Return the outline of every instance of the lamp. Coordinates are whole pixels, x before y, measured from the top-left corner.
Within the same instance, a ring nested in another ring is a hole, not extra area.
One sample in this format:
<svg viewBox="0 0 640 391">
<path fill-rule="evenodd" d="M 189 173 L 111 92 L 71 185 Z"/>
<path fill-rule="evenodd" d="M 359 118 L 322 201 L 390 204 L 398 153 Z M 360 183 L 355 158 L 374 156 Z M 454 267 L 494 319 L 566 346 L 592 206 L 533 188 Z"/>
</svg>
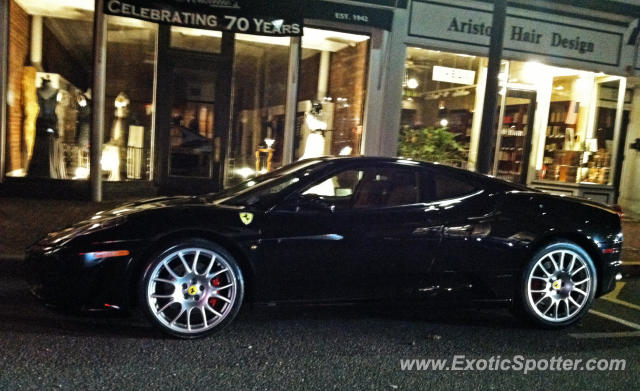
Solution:
<svg viewBox="0 0 640 391">
<path fill-rule="evenodd" d="M 274 150 L 272 147 L 275 142 L 275 139 L 268 137 L 264 139 L 265 145 L 266 143 L 266 148 L 262 148 L 258 147 L 256 151 L 256 172 L 262 172 L 260 165 L 260 153 L 267 153 L 267 159 L 266 172 L 271 171 L 272 160 L 274 152 Z"/>
<path fill-rule="evenodd" d="M 415 78 L 409 78 L 406 83 L 407 88 L 412 89 L 416 89 L 419 85 L 419 83 L 417 79 Z"/>
</svg>

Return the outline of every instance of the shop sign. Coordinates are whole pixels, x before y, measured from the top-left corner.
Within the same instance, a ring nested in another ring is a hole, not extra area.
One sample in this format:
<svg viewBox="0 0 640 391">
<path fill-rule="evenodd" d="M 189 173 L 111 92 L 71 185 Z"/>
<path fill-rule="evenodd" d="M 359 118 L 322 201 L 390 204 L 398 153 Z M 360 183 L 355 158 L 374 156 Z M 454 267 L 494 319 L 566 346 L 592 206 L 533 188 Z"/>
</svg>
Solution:
<svg viewBox="0 0 640 391">
<path fill-rule="evenodd" d="M 272 36 L 302 36 L 303 18 L 302 12 L 304 1 L 296 0 L 271 0 L 267 1 L 255 0 L 104 0 L 104 12 L 107 14 L 134 18 L 157 23 L 202 29 L 206 29 Z"/>
<path fill-rule="evenodd" d="M 439 66 L 434 66 L 432 79 L 435 81 L 448 82 L 452 83 L 470 85 L 474 84 L 475 78 L 475 71 L 462 69 Z"/>
<path fill-rule="evenodd" d="M 538 13 L 531 13 L 534 17 L 516 15 L 508 10 L 505 26 L 503 50 L 508 51 L 534 54 L 600 65 L 619 66 L 622 47 L 623 34 L 620 32 L 586 26 L 584 21 L 565 17 L 562 22 L 551 22 Z M 412 1 L 409 31 L 409 35 L 443 41 L 485 47 L 489 48 L 491 32 L 492 11 L 449 3 L 442 3 L 435 1 Z"/>
<path fill-rule="evenodd" d="M 305 7 L 304 12 L 305 18 L 326 20 L 354 24 L 366 25 L 391 30 L 393 17 L 393 11 L 389 9 L 365 7 L 326 1 L 308 1 Z"/>
</svg>

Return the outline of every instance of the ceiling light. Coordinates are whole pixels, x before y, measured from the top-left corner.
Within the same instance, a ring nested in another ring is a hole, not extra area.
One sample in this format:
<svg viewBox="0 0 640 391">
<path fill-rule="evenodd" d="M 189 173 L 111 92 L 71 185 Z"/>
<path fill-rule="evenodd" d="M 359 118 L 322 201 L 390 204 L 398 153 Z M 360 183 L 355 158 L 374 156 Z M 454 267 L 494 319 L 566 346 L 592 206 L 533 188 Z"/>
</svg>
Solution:
<svg viewBox="0 0 640 391">
<path fill-rule="evenodd" d="M 417 79 L 413 78 L 409 78 L 406 83 L 407 87 L 410 89 L 414 89 L 418 87 L 419 85 L 419 83 Z"/>
</svg>

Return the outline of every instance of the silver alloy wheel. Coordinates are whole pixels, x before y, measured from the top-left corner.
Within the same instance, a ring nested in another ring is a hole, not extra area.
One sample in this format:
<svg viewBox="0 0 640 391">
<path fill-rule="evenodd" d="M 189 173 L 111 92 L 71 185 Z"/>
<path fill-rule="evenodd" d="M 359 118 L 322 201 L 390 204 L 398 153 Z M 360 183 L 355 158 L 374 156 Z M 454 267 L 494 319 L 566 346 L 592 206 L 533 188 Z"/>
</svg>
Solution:
<svg viewBox="0 0 640 391">
<path fill-rule="evenodd" d="M 170 253 L 159 262 L 151 273 L 146 289 L 147 303 L 154 317 L 160 322 L 174 332 L 190 334 L 201 333 L 213 328 L 226 318 L 231 311 L 236 300 L 237 286 L 236 278 L 230 265 L 222 255 L 208 249 L 191 247 L 180 249 Z"/>
<path fill-rule="evenodd" d="M 588 301 L 592 288 L 593 275 L 585 259 L 576 252 L 566 249 L 561 249 L 544 254 L 534 265 L 529 274 L 527 281 L 526 294 L 531 307 L 539 317 L 549 322 L 558 323 L 566 321 L 577 315 L 583 308 Z"/>
</svg>

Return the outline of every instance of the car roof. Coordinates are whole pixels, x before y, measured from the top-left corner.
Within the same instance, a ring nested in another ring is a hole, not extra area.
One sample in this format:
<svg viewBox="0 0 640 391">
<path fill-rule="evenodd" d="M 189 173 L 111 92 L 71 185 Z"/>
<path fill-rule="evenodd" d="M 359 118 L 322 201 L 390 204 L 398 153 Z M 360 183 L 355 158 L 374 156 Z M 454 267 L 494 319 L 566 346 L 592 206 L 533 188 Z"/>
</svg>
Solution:
<svg viewBox="0 0 640 391">
<path fill-rule="evenodd" d="M 322 156 L 320 160 L 335 162 L 358 162 L 381 163 L 395 163 L 413 166 L 436 169 L 442 172 L 448 172 L 455 175 L 455 174 L 464 176 L 486 184 L 489 183 L 503 187 L 507 190 L 516 190 L 533 191 L 523 185 L 502 180 L 489 175 L 482 174 L 464 169 L 437 163 L 438 162 L 430 162 L 399 157 L 371 156 Z"/>
</svg>

